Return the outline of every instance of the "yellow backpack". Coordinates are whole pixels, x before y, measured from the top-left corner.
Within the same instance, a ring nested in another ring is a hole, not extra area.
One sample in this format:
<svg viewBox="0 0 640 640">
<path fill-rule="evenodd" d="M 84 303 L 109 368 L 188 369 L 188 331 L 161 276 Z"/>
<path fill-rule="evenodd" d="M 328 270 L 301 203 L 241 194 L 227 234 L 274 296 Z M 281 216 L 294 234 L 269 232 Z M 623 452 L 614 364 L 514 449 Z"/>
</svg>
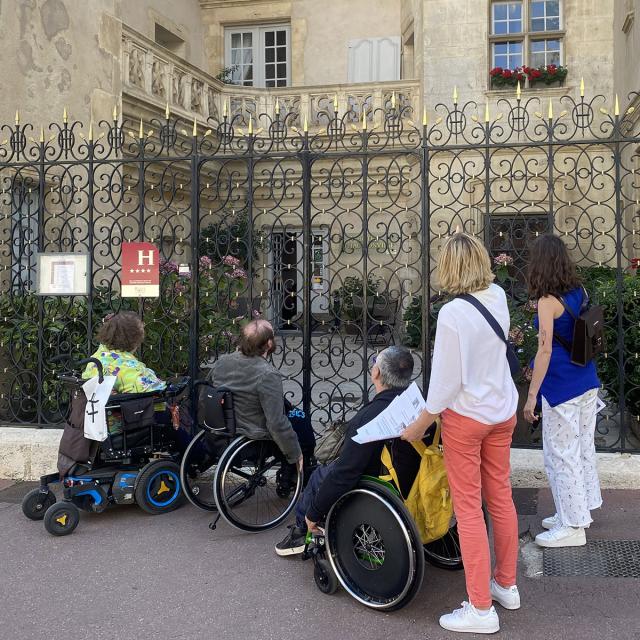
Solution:
<svg viewBox="0 0 640 640">
<path fill-rule="evenodd" d="M 423 544 L 442 538 L 450 528 L 453 510 L 448 481 L 443 459 L 443 454 L 440 446 L 440 436 L 441 426 L 438 420 L 433 442 L 429 447 L 421 441 L 411 443 L 421 459 L 418 473 L 412 485 L 408 497 L 402 497 L 417 526 L 421 536 Z M 382 453 L 381 459 L 384 466 L 388 471 L 388 475 L 380 478 L 387 480 L 392 480 L 400 491 L 398 475 L 394 467 L 389 449 L 385 446 Z"/>
</svg>

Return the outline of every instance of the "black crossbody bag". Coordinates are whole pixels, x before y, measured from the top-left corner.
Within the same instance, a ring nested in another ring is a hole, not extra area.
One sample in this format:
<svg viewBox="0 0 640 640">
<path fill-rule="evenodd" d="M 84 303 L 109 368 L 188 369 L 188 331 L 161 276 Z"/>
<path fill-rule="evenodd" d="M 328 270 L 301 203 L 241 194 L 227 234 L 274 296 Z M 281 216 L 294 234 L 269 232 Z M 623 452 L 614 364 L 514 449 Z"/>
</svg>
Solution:
<svg viewBox="0 0 640 640">
<path fill-rule="evenodd" d="M 502 328 L 498 322 L 483 304 L 478 301 L 475 297 L 469 294 L 463 294 L 456 297 L 469 303 L 477 309 L 482 315 L 498 337 L 506 346 L 506 356 L 512 377 L 515 378 L 519 377 L 521 373 L 521 365 L 514 346 L 504 335 Z"/>
</svg>

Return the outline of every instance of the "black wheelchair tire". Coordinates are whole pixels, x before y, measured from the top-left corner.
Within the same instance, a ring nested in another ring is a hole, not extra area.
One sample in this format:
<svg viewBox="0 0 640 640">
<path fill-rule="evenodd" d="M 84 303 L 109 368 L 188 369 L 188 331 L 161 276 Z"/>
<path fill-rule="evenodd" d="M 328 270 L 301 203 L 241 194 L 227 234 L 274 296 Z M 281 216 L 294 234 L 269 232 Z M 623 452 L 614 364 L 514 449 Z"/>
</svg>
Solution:
<svg viewBox="0 0 640 640">
<path fill-rule="evenodd" d="M 389 611 L 400 609 L 408 604 L 419 592 L 424 576 L 425 561 L 420 535 L 412 518 L 401 499 L 388 488 L 375 482 L 362 480 L 357 487 L 343 496 L 332 506 L 325 523 L 325 539 L 328 558 L 340 584 L 352 597 L 365 606 L 378 610 Z M 382 543 L 382 558 L 370 556 L 359 557 L 354 544 L 357 532 L 361 527 L 367 536 L 371 531 L 377 538 L 376 543 Z M 377 570 L 384 572 L 375 577 L 376 588 L 385 592 L 373 593 L 374 589 L 362 584 Z M 387 551 L 391 551 L 392 561 L 385 564 Z M 368 534 L 364 528 L 369 527 Z"/>
<path fill-rule="evenodd" d="M 180 479 L 183 491 L 188 501 L 196 507 L 202 510 L 211 512 L 218 510 L 214 499 L 209 501 L 201 498 L 198 493 L 192 490 L 192 482 L 190 474 L 190 468 L 193 462 L 191 459 L 208 435 L 206 431 L 202 430 L 191 440 L 183 455 L 180 467 Z M 213 487 L 213 477 L 211 483 Z"/>
<path fill-rule="evenodd" d="M 294 508 L 302 489 L 302 474 L 298 471 L 295 485 L 286 506 L 275 516 L 264 522 L 247 523 L 239 518 L 234 512 L 234 505 L 243 503 L 241 501 L 231 505 L 224 493 L 224 488 L 227 476 L 231 473 L 234 461 L 243 456 L 250 447 L 257 446 L 275 447 L 277 450 L 277 445 L 271 440 L 253 440 L 241 435 L 230 443 L 219 459 L 214 478 L 214 495 L 219 514 L 226 522 L 235 528 L 246 532 L 255 533 L 275 528 L 283 522 Z"/>
<path fill-rule="evenodd" d="M 457 523 L 454 523 L 444 537 L 424 545 L 424 551 L 426 559 L 429 563 L 435 567 L 451 571 L 458 571 L 464 569 L 457 528 Z M 486 508 L 483 505 L 483 514 L 486 526 L 488 526 L 488 516 Z"/>
<path fill-rule="evenodd" d="M 71 534 L 76 528 L 79 522 L 79 509 L 71 502 L 67 501 L 63 501 L 52 504 L 47 510 L 44 517 L 44 526 L 48 533 L 55 536 L 63 536 Z"/>
<path fill-rule="evenodd" d="M 151 461 L 142 468 L 135 481 L 134 494 L 135 502 L 146 512 L 153 515 L 170 512 L 183 505 L 186 499 L 181 487 L 179 466 L 174 461 L 157 459 Z M 165 499 L 160 499 L 160 494 L 169 491 L 170 495 Z M 161 484 L 158 486 L 158 479 Z"/>
<path fill-rule="evenodd" d="M 327 595 L 334 594 L 338 588 L 338 580 L 333 570 L 329 561 L 323 558 L 315 560 L 314 573 L 314 580 L 316 585 L 321 592 Z"/>
<path fill-rule="evenodd" d="M 28 519 L 37 521 L 43 519 L 48 508 L 52 505 L 56 503 L 56 498 L 53 492 L 49 490 L 46 494 L 37 488 L 28 492 L 24 497 L 21 505 L 23 513 Z"/>
</svg>

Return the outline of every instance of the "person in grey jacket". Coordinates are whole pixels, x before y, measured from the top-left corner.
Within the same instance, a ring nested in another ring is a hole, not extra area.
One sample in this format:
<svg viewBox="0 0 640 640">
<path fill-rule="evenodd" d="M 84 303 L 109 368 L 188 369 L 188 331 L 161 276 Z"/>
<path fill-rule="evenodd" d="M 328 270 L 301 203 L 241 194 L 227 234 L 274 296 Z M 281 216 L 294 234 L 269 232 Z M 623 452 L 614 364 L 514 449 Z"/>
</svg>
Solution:
<svg viewBox="0 0 640 640">
<path fill-rule="evenodd" d="M 243 327 L 239 340 L 238 351 L 223 356 L 215 362 L 209 375 L 209 380 L 216 386 L 224 386 L 233 393 L 237 430 L 250 439 L 272 438 L 290 464 L 297 463 L 302 470 L 303 457 L 298 437 L 284 411 L 284 394 L 281 374 L 267 359 L 275 349 L 275 336 L 273 328 L 270 323 L 263 319 L 258 319 L 250 322 Z"/>
</svg>

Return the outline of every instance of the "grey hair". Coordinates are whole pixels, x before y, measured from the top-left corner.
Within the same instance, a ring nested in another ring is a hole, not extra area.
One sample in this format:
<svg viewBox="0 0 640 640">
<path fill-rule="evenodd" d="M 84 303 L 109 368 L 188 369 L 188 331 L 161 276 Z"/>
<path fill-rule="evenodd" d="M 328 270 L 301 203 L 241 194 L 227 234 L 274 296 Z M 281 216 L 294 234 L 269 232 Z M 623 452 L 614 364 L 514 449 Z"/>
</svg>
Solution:
<svg viewBox="0 0 640 640">
<path fill-rule="evenodd" d="M 414 362 L 411 352 L 406 347 L 398 346 L 390 346 L 383 350 L 376 358 L 376 363 L 380 371 L 381 381 L 382 385 L 388 388 L 405 388 L 409 386 L 413 372 Z"/>
</svg>

